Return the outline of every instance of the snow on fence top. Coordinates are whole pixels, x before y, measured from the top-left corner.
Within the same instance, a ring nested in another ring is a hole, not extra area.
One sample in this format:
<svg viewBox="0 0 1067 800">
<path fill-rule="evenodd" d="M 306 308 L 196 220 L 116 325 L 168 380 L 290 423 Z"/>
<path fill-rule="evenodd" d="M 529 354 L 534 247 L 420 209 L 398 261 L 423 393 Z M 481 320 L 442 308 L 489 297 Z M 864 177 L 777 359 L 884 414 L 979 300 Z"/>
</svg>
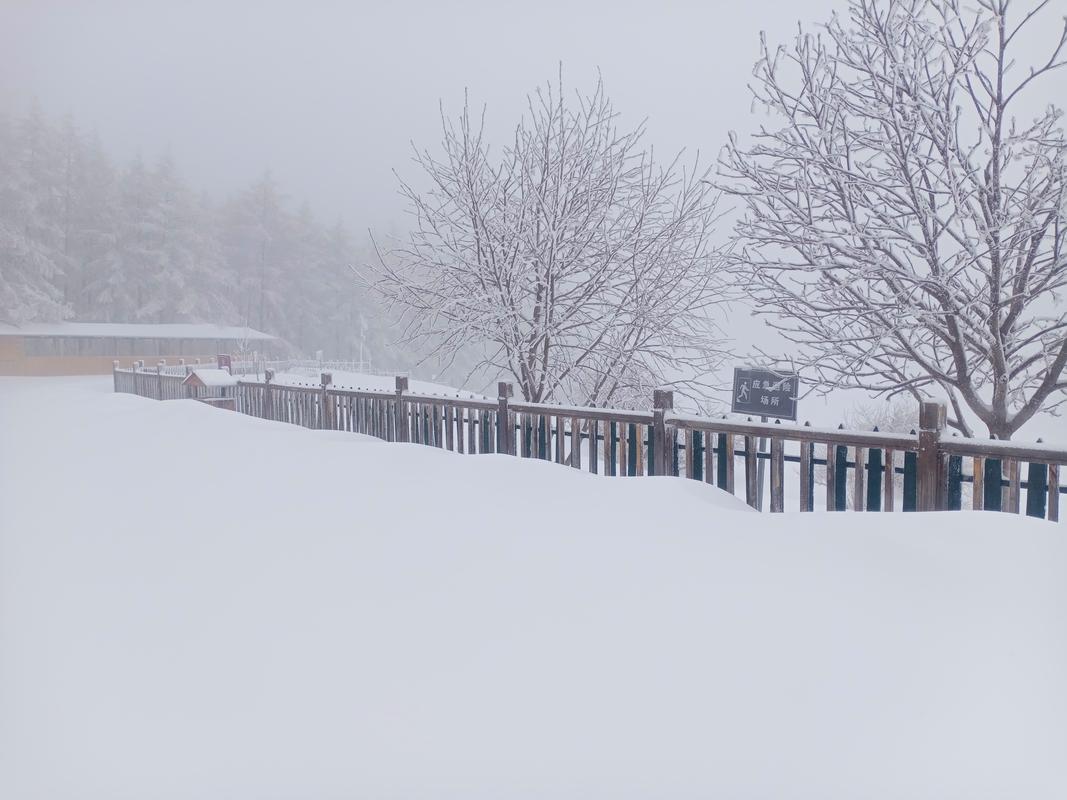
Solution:
<svg viewBox="0 0 1067 800">
<path fill-rule="evenodd" d="M 80 337 L 153 338 L 273 341 L 276 337 L 257 330 L 241 326 L 227 326 L 204 323 L 105 323 L 83 322 L 60 322 L 56 323 L 33 323 L 21 325 L 0 324 L 0 336 L 27 337 Z"/>
</svg>

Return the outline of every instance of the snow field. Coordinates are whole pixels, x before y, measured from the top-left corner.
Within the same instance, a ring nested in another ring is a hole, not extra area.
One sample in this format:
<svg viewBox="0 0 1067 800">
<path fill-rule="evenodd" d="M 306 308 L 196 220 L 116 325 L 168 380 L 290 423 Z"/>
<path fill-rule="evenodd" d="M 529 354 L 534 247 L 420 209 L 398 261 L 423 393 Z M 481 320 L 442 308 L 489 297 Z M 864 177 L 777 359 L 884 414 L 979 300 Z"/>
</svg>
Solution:
<svg viewBox="0 0 1067 800">
<path fill-rule="evenodd" d="M 1067 544 L 1058 525 L 997 514 L 758 515 L 714 488 L 673 478 L 606 479 L 557 465 L 502 456 L 469 456 L 262 421 L 186 401 L 159 402 L 109 393 L 109 379 L 0 381 L 0 796 L 16 798 L 572 798 L 1063 798 L 1067 788 Z"/>
</svg>

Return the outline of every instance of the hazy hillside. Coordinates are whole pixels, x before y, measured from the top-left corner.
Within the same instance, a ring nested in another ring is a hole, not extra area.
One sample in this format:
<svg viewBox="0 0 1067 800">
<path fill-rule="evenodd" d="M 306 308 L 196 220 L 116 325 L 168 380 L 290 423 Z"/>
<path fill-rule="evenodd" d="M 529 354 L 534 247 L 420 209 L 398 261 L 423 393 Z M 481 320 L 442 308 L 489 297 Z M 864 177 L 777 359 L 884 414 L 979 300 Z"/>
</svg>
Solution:
<svg viewBox="0 0 1067 800">
<path fill-rule="evenodd" d="M 248 325 L 283 337 L 299 350 L 310 352 L 321 349 L 333 358 L 358 358 L 362 356 L 385 366 L 406 366 L 411 360 L 385 345 L 384 324 L 373 301 L 360 286 L 351 268 L 365 257 L 343 224 L 324 225 L 285 194 L 269 174 L 222 202 L 198 193 L 185 182 L 174 162 L 165 156 L 149 163 L 139 157 L 126 164 L 114 163 L 98 139 L 79 130 L 73 119 L 52 120 L 34 107 L 24 116 L 0 116 L 0 320 L 11 323 L 68 319 L 95 321 L 158 322 L 198 321 Z"/>
</svg>

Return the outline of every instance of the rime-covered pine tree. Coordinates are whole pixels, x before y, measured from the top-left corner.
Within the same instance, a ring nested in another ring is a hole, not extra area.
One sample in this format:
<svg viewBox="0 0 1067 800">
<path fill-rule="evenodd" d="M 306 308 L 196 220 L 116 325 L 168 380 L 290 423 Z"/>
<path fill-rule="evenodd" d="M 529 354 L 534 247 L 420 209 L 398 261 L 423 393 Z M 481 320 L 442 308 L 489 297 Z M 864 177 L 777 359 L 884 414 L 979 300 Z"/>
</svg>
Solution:
<svg viewBox="0 0 1067 800">
<path fill-rule="evenodd" d="M 71 309 L 64 301 L 61 287 L 62 271 L 55 248 L 58 230 L 49 212 L 54 209 L 58 186 L 55 152 L 49 150 L 55 139 L 36 106 L 27 118 L 18 124 L 0 114 L 0 321 L 16 324 L 40 319 L 49 320 L 61 319 L 71 314 Z"/>
</svg>

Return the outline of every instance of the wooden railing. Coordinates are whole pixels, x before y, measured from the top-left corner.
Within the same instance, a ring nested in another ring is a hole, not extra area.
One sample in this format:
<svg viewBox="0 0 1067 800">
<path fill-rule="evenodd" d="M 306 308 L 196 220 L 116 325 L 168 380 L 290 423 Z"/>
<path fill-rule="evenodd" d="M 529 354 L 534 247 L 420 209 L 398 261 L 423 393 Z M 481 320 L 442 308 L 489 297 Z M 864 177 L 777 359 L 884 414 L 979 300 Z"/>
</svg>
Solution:
<svg viewBox="0 0 1067 800">
<path fill-rule="evenodd" d="M 116 361 L 113 370 L 114 390 L 159 400 L 178 399 L 193 397 L 182 384 L 187 374 L 184 367 L 181 372 L 176 371 L 173 366 L 169 367 L 162 362 L 152 368 L 146 368 L 143 362 L 135 362 L 132 368 L 128 369 L 119 368 Z M 189 365 L 189 370 L 200 364 Z"/>
<path fill-rule="evenodd" d="M 331 429 L 367 434 L 389 441 L 419 443 L 462 453 L 499 453 L 553 461 L 599 474 L 615 476 L 670 475 L 702 481 L 733 493 L 739 487 L 748 505 L 760 507 L 759 463 L 765 463 L 769 474 L 768 510 L 814 511 L 821 484 L 827 511 L 893 511 L 979 509 L 1000 510 L 1058 521 L 1061 495 L 1067 492 L 1059 483 L 1060 467 L 1067 464 L 1067 449 L 945 436 L 945 406 L 930 401 L 921 404 L 919 431 L 908 434 L 855 431 L 697 416 L 674 411 L 671 391 L 655 391 L 651 412 L 514 402 L 511 383 L 499 383 L 497 399 L 411 393 L 407 377 L 397 376 L 394 392 L 333 387 L 330 373 L 322 373 L 319 385 L 279 383 L 268 369 L 263 379 L 239 380 L 231 391 L 238 412 L 317 429 Z M 154 369 L 115 370 L 115 389 L 161 400 L 181 396 L 181 376 L 167 374 L 162 364 Z M 787 480 L 786 465 L 796 465 L 795 481 Z M 758 442 L 769 439 L 769 451 L 762 452 Z"/>
<path fill-rule="evenodd" d="M 160 360 L 155 367 L 146 367 L 143 361 L 136 361 L 130 369 L 120 368 L 117 361 L 113 365 L 114 392 L 130 393 L 157 400 L 186 399 L 197 399 L 207 401 L 213 401 L 227 397 L 230 393 L 219 389 L 193 388 L 183 383 L 190 373 L 198 368 L 217 369 L 217 362 L 202 363 L 198 360 L 190 363 L 167 364 Z"/>
</svg>

